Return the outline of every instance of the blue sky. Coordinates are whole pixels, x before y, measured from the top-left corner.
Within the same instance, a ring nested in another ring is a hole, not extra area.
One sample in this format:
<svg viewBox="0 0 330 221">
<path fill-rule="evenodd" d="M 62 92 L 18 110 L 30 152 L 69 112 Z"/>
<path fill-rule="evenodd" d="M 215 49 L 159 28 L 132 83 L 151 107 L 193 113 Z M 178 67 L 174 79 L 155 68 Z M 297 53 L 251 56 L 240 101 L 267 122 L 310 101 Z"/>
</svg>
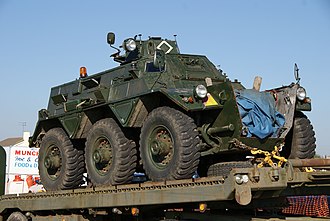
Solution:
<svg viewBox="0 0 330 221">
<path fill-rule="evenodd" d="M 26 1 L 0 0 L 0 74 L 1 78 L 0 93 L 0 140 L 10 137 L 22 136 L 22 122 L 26 122 L 26 130 L 33 132 L 39 109 L 47 107 L 49 93 L 51 87 L 78 78 L 80 66 L 86 66 L 89 74 L 98 72 L 117 66 L 108 56 L 114 52 L 106 43 L 106 33 L 111 31 L 116 33 L 117 45 L 125 38 L 140 34 L 145 38 L 149 36 L 160 36 L 171 39 L 176 33 L 181 52 L 206 55 L 215 65 L 219 65 L 228 75 L 230 79 L 238 79 L 247 87 L 252 87 L 254 76 L 258 75 L 263 77 L 262 90 L 289 84 L 294 81 L 293 66 L 295 62 L 299 65 L 302 85 L 307 89 L 307 93 L 312 99 L 313 111 L 307 113 L 315 128 L 317 140 L 317 153 L 330 155 L 330 143 L 327 138 L 330 127 L 329 113 L 330 107 L 329 97 L 330 73 L 330 0 L 279 0 L 275 1 L 261 0 L 234 0 L 228 1 L 216 0 L 192 1 L 184 0 L 148 1 L 116 1 L 100 0 L 96 1 L 76 0 L 40 1 L 42 0 Z"/>
</svg>

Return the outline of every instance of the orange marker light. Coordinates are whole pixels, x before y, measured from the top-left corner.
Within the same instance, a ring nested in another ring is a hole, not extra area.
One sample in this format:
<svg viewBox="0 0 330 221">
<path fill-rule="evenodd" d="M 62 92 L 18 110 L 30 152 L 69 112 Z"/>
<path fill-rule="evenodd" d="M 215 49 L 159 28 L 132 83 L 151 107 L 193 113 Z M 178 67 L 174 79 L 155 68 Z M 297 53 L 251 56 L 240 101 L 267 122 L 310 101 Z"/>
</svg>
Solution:
<svg viewBox="0 0 330 221">
<path fill-rule="evenodd" d="M 139 214 L 139 209 L 135 207 L 132 207 L 131 210 L 131 214 L 134 216 L 138 216 Z"/>
<path fill-rule="evenodd" d="M 193 102 L 194 104 L 194 101 L 192 97 L 189 97 L 188 100 L 188 102 L 192 104 Z"/>
<path fill-rule="evenodd" d="M 80 78 L 83 78 L 87 77 L 87 71 L 86 67 L 80 67 Z"/>
<path fill-rule="evenodd" d="M 200 203 L 199 206 L 199 211 L 202 213 L 206 211 L 207 209 L 207 204 L 203 203 Z"/>
</svg>

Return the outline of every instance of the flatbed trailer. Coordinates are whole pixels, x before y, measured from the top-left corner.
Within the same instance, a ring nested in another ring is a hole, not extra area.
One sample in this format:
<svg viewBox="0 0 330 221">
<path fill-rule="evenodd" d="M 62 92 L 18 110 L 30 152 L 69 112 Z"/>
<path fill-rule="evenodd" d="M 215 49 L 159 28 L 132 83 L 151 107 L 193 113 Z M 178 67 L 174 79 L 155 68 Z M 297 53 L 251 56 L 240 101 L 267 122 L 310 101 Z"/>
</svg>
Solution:
<svg viewBox="0 0 330 221">
<path fill-rule="evenodd" d="M 221 176 L 159 182 L 148 182 L 99 188 L 85 188 L 53 192 L 46 192 L 11 195 L 4 195 L 0 197 L 0 220 L 16 220 L 20 221 L 27 220 L 39 221 L 46 220 L 78 221 L 83 220 L 216 220 L 288 220 L 287 216 L 273 213 L 288 205 L 285 197 L 304 195 L 330 195 L 330 160 L 314 159 L 310 160 L 289 160 L 283 168 L 262 167 L 242 168 L 233 168 L 228 176 Z M 302 168 L 310 165 L 323 167 L 313 172 L 303 172 Z M 289 220 L 319 220 L 318 218 L 311 218 L 295 217 Z M 271 217 L 268 212 L 272 212 Z"/>
</svg>

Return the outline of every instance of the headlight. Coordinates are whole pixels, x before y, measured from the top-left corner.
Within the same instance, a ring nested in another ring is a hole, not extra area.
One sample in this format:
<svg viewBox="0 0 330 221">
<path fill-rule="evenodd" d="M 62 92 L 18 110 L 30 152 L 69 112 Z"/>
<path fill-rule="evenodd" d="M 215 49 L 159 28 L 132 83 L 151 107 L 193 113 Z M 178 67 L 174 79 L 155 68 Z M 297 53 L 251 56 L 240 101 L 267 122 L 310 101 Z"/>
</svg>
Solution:
<svg viewBox="0 0 330 221">
<path fill-rule="evenodd" d="M 132 50 L 133 52 L 136 48 L 136 41 L 135 43 L 134 39 L 127 39 L 124 43 L 124 49 L 131 52 Z"/>
<path fill-rule="evenodd" d="M 304 88 L 300 87 L 297 89 L 297 96 L 298 100 L 303 101 L 306 97 L 306 92 Z"/>
<path fill-rule="evenodd" d="M 198 97 L 201 98 L 205 98 L 207 94 L 207 90 L 205 86 L 203 85 L 198 85 L 195 90 Z"/>
</svg>

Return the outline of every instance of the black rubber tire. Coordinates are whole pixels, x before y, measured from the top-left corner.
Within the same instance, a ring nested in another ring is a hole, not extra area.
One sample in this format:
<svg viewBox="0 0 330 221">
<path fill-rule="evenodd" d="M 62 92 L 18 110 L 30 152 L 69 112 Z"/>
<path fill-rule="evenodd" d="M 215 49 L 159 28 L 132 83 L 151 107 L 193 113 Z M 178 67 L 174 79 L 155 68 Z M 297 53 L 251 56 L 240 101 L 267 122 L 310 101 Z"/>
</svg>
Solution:
<svg viewBox="0 0 330 221">
<path fill-rule="evenodd" d="M 9 217 L 8 216 L 7 221 L 28 221 L 28 218 L 25 216 L 20 212 L 14 212 L 12 213 L 11 213 Z"/>
<path fill-rule="evenodd" d="M 291 150 L 289 158 L 292 159 L 309 159 L 314 157 L 315 156 L 316 142 L 315 133 L 313 129 L 313 127 L 310 121 L 307 117 L 306 115 L 301 112 L 296 112 L 294 119 L 294 122 L 292 130 L 290 135 L 286 142 L 290 145 L 291 145 Z"/>
<path fill-rule="evenodd" d="M 39 173 L 41 181 L 44 187 L 48 191 L 54 191 L 68 189 L 73 189 L 79 186 L 83 181 L 84 164 L 84 160 L 83 151 L 78 149 L 74 148 L 73 144 L 67 135 L 62 128 L 53 128 L 46 133 L 42 140 L 41 147 L 39 152 L 38 163 Z M 55 155 L 59 157 L 60 161 L 60 167 L 56 169 L 46 168 L 45 163 L 47 157 Z"/>
<path fill-rule="evenodd" d="M 95 186 L 117 185 L 132 182 L 134 172 L 135 172 L 137 161 L 137 152 L 135 142 L 126 138 L 120 127 L 118 125 L 112 118 L 107 118 L 98 121 L 94 124 L 89 133 L 86 140 L 85 162 L 88 176 L 94 187 Z M 105 162 L 97 162 L 94 160 L 95 152 L 105 150 L 106 150 L 111 158 Z"/>
<path fill-rule="evenodd" d="M 191 178 L 197 169 L 199 163 L 200 153 L 198 146 L 200 139 L 198 134 L 197 127 L 192 118 L 177 110 L 167 107 L 159 107 L 151 112 L 142 126 L 140 138 L 140 154 L 143 166 L 147 176 L 153 181 L 158 181 L 178 179 Z M 169 150 L 162 150 L 160 151 L 166 151 L 161 154 L 157 153 L 152 154 L 157 150 L 157 147 L 164 147 L 164 143 Z M 156 137 L 153 138 L 153 134 L 157 134 Z"/>
<path fill-rule="evenodd" d="M 211 165 L 208 170 L 207 174 L 208 178 L 210 176 L 228 176 L 233 168 L 250 168 L 254 166 L 248 161 L 234 161 L 232 162 L 222 162 Z"/>
</svg>

